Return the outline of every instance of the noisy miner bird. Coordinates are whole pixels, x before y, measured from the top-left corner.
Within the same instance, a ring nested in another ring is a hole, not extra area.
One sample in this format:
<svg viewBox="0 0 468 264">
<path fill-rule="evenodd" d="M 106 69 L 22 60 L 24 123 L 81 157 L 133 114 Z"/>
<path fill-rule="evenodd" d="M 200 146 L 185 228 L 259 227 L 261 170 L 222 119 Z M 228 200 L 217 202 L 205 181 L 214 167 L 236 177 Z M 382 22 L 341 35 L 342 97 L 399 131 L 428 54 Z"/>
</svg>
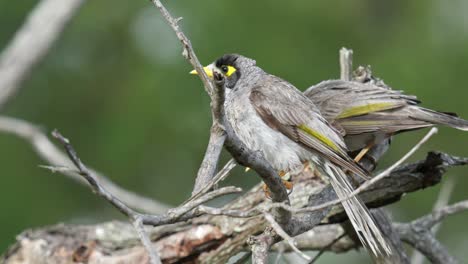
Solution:
<svg viewBox="0 0 468 264">
<path fill-rule="evenodd" d="M 393 90 L 371 84 L 338 80 L 328 80 L 320 83 L 307 89 L 304 93 L 320 110 L 322 116 L 326 119 L 338 130 L 342 131 L 346 145 L 349 151 L 357 151 L 362 149 L 354 160 L 359 161 L 372 146 L 398 133 L 438 125 L 444 125 L 468 132 L 468 121 L 457 117 L 456 114 L 440 112 L 418 106 L 420 102 L 415 96 L 403 94 L 401 91 Z"/>
<path fill-rule="evenodd" d="M 347 155 L 347 149 L 344 141 L 340 134 L 332 127 L 320 113 L 316 105 L 300 91 L 291 84 L 280 78 L 267 73 L 257 66 L 254 60 L 235 54 L 229 54 L 223 56 L 203 69 L 211 78 L 214 71 L 225 76 L 225 116 L 239 139 L 252 151 L 259 151 L 277 172 L 299 173 L 303 168 L 303 163 L 308 161 L 312 163 L 321 174 L 328 176 L 337 196 L 342 199 L 347 198 L 353 190 L 352 185 L 344 171 L 350 171 L 367 179 L 368 173 L 357 164 L 352 158 Z M 341 203 L 362 243 L 376 256 L 385 256 L 391 253 L 390 248 L 366 207 L 358 197 L 353 197 Z"/>
</svg>

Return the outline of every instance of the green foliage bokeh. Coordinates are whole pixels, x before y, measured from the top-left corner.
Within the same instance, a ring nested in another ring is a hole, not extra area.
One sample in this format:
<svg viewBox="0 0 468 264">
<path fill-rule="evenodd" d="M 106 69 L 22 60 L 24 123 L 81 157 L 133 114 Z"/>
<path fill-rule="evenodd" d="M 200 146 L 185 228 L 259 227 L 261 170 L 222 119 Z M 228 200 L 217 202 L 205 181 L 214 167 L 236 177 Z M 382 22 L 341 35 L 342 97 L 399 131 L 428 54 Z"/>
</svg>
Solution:
<svg viewBox="0 0 468 264">
<path fill-rule="evenodd" d="M 181 55 L 181 45 L 156 8 L 148 1 L 101 1 L 87 1 L 44 60 L 35 68 L 18 93 L 5 107 L 2 114 L 24 119 L 40 125 L 47 133 L 56 128 L 70 139 L 85 163 L 102 172 L 123 187 L 174 205 L 188 197 L 207 142 L 210 123 L 209 100 L 197 78 L 188 74 L 191 68 Z M 302 90 L 322 80 L 339 77 L 338 50 L 344 46 L 354 49 L 354 65 L 372 65 L 373 72 L 394 88 L 418 95 L 424 106 L 438 110 L 453 111 L 468 119 L 466 76 L 468 69 L 468 29 L 464 12 L 468 6 L 466 1 L 459 0 L 447 5 L 442 0 L 392 1 L 361 0 L 357 1 L 245 1 L 177 1 L 167 1 L 167 6 L 175 16 L 182 16 L 181 27 L 190 38 L 200 60 L 206 64 L 225 53 L 237 52 L 256 59 L 258 64 L 267 71 L 288 80 Z M 37 166 L 46 163 L 39 159 L 27 142 L 10 135 L 0 134 L 0 252 L 4 251 L 18 233 L 25 229 L 62 222 L 83 224 L 119 218 L 123 219 L 113 208 L 85 188 L 58 174 L 53 174 Z M 0 2 L 0 48 L 5 47 L 37 0 L 4 1 Z M 431 210 L 440 186 L 403 197 L 403 201 L 391 207 L 395 219 L 402 221 L 413 219 Z M 468 156 L 467 135 L 459 131 L 444 128 L 411 159 L 422 158 L 428 150 L 439 150 L 462 156 Z M 439 236 L 458 258 L 467 257 L 468 233 L 459 232 L 467 218 L 466 214 L 450 218 L 444 225 Z M 422 136 L 422 131 L 399 136 L 382 162 L 382 166 L 390 164 L 403 154 Z M 463 176 L 467 168 L 450 170 L 447 177 L 456 177 L 456 186 L 452 201 L 468 198 L 463 188 L 468 182 Z M 245 174 L 238 168 L 228 182 L 248 188 L 260 180 L 252 173 Z"/>
</svg>

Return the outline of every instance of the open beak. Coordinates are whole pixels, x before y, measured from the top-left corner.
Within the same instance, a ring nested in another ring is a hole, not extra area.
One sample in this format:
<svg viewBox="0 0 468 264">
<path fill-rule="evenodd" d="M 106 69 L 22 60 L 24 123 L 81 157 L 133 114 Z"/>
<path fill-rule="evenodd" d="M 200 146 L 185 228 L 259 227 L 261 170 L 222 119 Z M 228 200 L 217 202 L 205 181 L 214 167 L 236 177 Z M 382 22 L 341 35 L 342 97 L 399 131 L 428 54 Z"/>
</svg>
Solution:
<svg viewBox="0 0 468 264">
<path fill-rule="evenodd" d="M 203 69 L 209 78 L 213 78 L 213 65 L 211 64 L 207 66 L 203 68 Z M 192 70 L 189 74 L 198 75 L 197 71 L 196 70 Z"/>
</svg>

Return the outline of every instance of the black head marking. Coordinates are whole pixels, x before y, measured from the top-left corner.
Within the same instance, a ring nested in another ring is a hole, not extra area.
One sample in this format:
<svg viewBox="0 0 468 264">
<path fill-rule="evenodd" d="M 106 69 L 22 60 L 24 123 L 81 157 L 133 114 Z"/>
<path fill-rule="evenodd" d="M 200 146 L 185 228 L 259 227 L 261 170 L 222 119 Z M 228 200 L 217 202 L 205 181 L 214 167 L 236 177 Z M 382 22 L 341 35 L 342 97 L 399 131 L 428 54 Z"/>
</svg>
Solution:
<svg viewBox="0 0 468 264">
<path fill-rule="evenodd" d="M 234 87 L 241 75 L 239 67 L 238 69 L 237 61 L 241 56 L 237 54 L 226 54 L 221 57 L 215 61 L 215 67 L 219 69 L 225 74 L 228 70 L 227 66 L 231 66 L 235 68 L 236 70 L 233 74 L 226 78 L 225 83 L 225 87 L 230 89 L 234 88 Z"/>
<path fill-rule="evenodd" d="M 224 65 L 227 65 L 235 67 L 236 60 L 239 58 L 239 55 L 235 54 L 226 54 L 216 60 L 215 65 L 215 66 L 219 68 Z"/>
</svg>

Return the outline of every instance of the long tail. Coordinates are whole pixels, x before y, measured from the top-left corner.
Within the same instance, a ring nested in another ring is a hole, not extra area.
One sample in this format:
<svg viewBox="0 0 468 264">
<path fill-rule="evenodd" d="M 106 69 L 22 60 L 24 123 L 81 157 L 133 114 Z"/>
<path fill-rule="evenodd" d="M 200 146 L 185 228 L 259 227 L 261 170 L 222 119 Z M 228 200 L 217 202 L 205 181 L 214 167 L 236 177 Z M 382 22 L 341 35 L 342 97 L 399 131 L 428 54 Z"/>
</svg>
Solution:
<svg viewBox="0 0 468 264">
<path fill-rule="evenodd" d="M 390 257 L 391 253 L 391 247 L 380 231 L 375 222 L 368 209 L 358 197 L 353 197 L 341 203 L 342 205 L 363 246 L 373 253 L 374 256 L 381 258 Z M 348 179 L 348 176 L 339 168 L 333 164 L 326 162 L 321 166 L 317 166 L 324 174 L 329 176 L 332 185 L 339 199 L 343 199 L 349 196 L 353 192 L 353 188 Z"/>
<path fill-rule="evenodd" d="M 431 123 L 443 125 L 465 131 L 468 131 L 468 121 L 458 117 L 454 114 L 450 114 L 436 111 L 416 106 L 413 106 L 410 115 L 410 117 L 414 119 Z"/>
</svg>

